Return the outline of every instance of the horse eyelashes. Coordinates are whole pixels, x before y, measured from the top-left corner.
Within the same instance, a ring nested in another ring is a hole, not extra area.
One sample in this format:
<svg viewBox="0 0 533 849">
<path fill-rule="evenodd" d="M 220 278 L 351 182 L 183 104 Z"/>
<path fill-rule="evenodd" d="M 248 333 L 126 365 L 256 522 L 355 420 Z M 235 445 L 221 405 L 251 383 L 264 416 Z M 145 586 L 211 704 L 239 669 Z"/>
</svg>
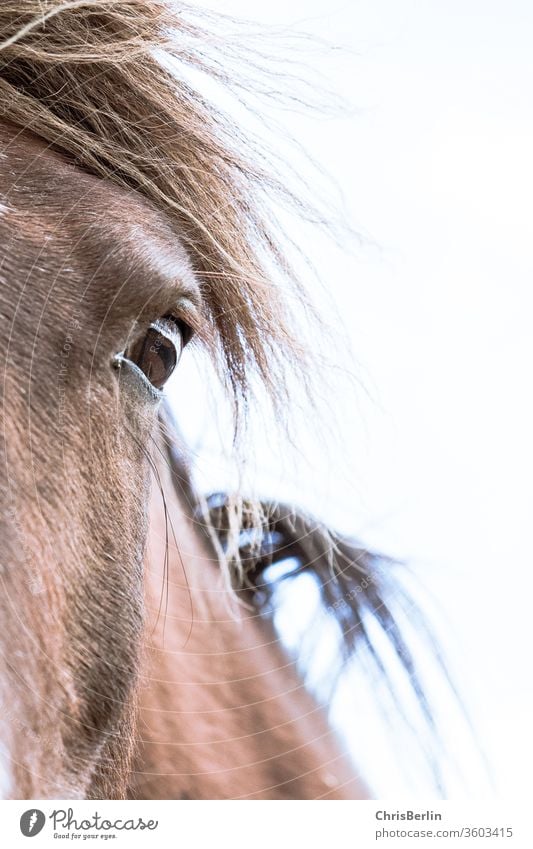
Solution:
<svg viewBox="0 0 533 849">
<path fill-rule="evenodd" d="M 148 329 L 145 334 L 133 342 L 124 352 L 124 357 L 136 365 L 156 389 L 162 389 L 172 374 L 178 362 L 190 334 L 180 321 L 171 316 L 165 316 L 164 318 L 153 323 Z"/>
</svg>

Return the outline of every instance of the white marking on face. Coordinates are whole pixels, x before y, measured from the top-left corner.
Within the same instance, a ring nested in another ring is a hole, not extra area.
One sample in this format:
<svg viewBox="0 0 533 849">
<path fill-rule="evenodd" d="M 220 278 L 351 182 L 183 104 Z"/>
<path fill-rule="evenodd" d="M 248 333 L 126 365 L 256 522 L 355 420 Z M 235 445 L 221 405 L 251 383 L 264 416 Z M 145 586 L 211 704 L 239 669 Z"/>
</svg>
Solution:
<svg viewBox="0 0 533 849">
<path fill-rule="evenodd" d="M 4 684 L 4 677 L 5 671 L 0 665 L 0 800 L 12 798 L 13 786 L 12 763 L 11 759 L 12 751 L 9 743 L 13 738 L 14 726 L 13 728 L 14 711 L 7 694 Z"/>
<path fill-rule="evenodd" d="M 0 800 L 4 800 L 10 798 L 12 786 L 11 765 L 9 752 L 5 743 L 0 740 Z"/>
<path fill-rule="evenodd" d="M 3 753 L 4 746 L 1 746 L 0 763 L 0 800 L 9 799 L 11 794 L 11 787 L 12 783 L 11 778 L 11 771 L 9 767 L 9 758 Z"/>
</svg>

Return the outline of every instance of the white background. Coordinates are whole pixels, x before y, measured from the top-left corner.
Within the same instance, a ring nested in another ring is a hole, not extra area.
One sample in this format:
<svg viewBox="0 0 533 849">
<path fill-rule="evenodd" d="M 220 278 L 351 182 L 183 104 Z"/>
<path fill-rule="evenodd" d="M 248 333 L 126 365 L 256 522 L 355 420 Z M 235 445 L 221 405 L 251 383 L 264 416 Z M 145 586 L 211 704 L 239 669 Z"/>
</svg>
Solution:
<svg viewBox="0 0 533 849">
<path fill-rule="evenodd" d="M 463 767 L 463 780 L 451 775 L 448 795 L 525 797 L 530 785 L 532 696 L 530 651 L 533 478 L 531 379 L 531 309 L 533 202 L 533 7 L 526 0 L 421 2 L 308 0 L 300 2 L 225 0 L 211 6 L 270 25 L 309 32 L 351 49 L 343 56 L 309 47 L 308 61 L 356 108 L 353 115 L 309 120 L 299 113 L 284 115 L 288 127 L 343 187 L 346 214 L 362 237 L 347 253 L 321 239 L 307 241 L 325 290 L 336 307 L 352 346 L 351 355 L 339 344 L 331 351 L 337 363 L 356 375 L 359 385 L 345 393 L 339 390 L 333 411 L 336 435 L 326 439 L 327 451 L 304 415 L 296 424 L 301 451 L 291 456 L 257 438 L 251 449 L 253 474 L 260 493 L 293 498 L 339 528 L 356 534 L 368 545 L 406 560 L 415 570 L 441 610 L 438 629 L 456 681 L 491 766 L 494 789 L 481 776 L 475 753 L 465 744 L 452 710 L 445 710 L 443 735 Z M 345 692 L 335 710 L 357 759 L 381 797 L 409 794 L 401 766 L 409 751 L 392 751 L 382 726 L 371 727 L 371 707 L 355 718 Z M 197 454 L 199 479 L 206 488 L 224 484 L 212 421 L 206 419 L 206 388 L 186 365 L 173 392 L 180 421 Z"/>
</svg>

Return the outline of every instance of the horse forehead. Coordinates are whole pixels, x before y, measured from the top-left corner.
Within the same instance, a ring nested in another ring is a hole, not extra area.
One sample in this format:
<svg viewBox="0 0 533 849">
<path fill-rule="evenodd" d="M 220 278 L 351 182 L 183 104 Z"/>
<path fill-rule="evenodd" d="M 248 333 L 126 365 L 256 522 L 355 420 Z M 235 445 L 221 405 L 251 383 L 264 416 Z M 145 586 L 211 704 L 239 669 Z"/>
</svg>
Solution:
<svg viewBox="0 0 533 849">
<path fill-rule="evenodd" d="M 75 243 L 80 252 L 87 252 L 97 259 L 105 244 L 112 244 L 163 268 L 168 267 L 190 275 L 188 255 L 166 216 L 138 192 L 124 188 L 109 180 L 83 171 L 61 153 L 24 131 L 15 131 L 0 122 L 0 224 L 12 214 L 16 215 L 20 238 L 26 236 L 33 242 L 43 240 L 52 234 L 59 236 L 53 242 L 53 251 L 71 252 Z"/>
</svg>

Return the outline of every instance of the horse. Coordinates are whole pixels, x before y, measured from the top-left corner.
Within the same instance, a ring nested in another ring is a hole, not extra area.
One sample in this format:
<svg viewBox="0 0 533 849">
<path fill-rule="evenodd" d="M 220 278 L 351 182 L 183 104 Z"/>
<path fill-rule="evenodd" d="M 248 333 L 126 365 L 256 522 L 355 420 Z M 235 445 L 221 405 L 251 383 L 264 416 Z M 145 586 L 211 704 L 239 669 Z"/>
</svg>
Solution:
<svg viewBox="0 0 533 849">
<path fill-rule="evenodd" d="M 2 522 L 0 671 L 2 794 L 11 799 L 363 799 L 372 795 L 328 722 L 327 707 L 309 694 L 294 661 L 285 651 L 271 621 L 277 583 L 306 572 L 317 583 L 326 615 L 336 623 L 347 659 L 364 649 L 385 669 L 372 634 L 380 626 L 431 722 L 412 656 L 390 603 L 393 565 L 292 507 L 246 500 L 243 493 L 203 495 L 195 486 L 191 459 L 165 402 L 164 386 L 190 348 L 213 364 L 213 380 L 222 379 L 233 407 L 237 434 L 248 413 L 252 385 L 259 382 L 272 399 L 272 417 L 291 404 L 286 375 L 292 371 L 311 386 L 312 356 L 297 336 L 297 311 L 309 308 L 305 289 L 287 258 L 265 192 L 293 202 L 285 187 L 254 153 L 241 129 L 190 82 L 198 70 L 220 83 L 231 83 L 225 64 L 227 45 L 217 42 L 188 6 L 177 10 L 162 0 L 4 0 L 0 8 L 0 277 L 2 405 Z M 275 564 L 286 564 L 281 576 L 271 577 Z"/>
</svg>

